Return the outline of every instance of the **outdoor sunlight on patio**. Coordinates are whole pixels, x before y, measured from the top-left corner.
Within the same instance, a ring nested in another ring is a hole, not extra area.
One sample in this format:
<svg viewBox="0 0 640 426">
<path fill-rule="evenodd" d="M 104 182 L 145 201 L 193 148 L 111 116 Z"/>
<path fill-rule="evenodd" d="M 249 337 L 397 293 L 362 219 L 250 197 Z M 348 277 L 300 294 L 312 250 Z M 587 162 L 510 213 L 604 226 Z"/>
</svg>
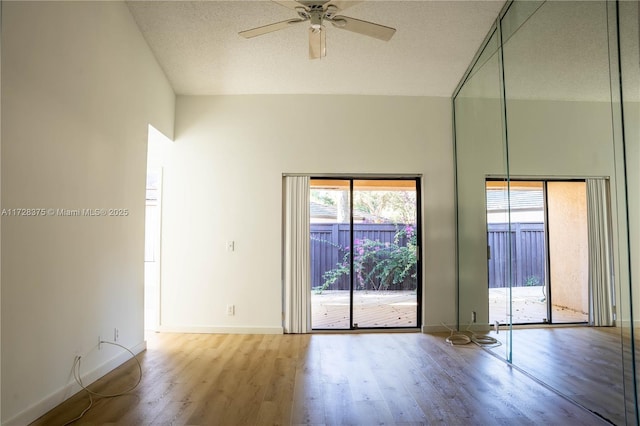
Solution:
<svg viewBox="0 0 640 426">
<path fill-rule="evenodd" d="M 512 310 L 513 320 L 513 324 L 540 323 L 547 322 L 548 317 L 546 296 L 544 292 L 544 286 L 512 287 L 512 299 L 513 305 Z M 489 310 L 490 314 L 489 323 L 493 324 L 498 321 L 502 324 L 507 323 L 508 308 L 508 288 L 489 288 Z M 574 323 L 584 322 L 588 321 L 587 314 L 560 306 L 553 305 L 553 323 Z"/>
<path fill-rule="evenodd" d="M 415 291 L 397 291 L 354 291 L 354 322 L 360 327 L 417 327 L 417 319 L 416 310 L 417 304 Z M 331 290 L 311 295 L 314 328 L 321 329 L 349 329 L 349 291 Z"/>
</svg>

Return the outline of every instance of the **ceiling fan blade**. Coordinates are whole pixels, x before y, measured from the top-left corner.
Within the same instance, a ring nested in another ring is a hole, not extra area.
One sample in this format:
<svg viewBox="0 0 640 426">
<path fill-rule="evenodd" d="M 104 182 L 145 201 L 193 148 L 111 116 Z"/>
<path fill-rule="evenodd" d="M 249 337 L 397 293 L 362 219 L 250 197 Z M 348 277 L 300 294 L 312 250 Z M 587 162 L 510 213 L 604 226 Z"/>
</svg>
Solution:
<svg viewBox="0 0 640 426">
<path fill-rule="evenodd" d="M 326 30 L 322 27 L 315 29 L 311 27 L 309 29 L 309 59 L 318 59 L 326 56 Z"/>
<path fill-rule="evenodd" d="M 250 38 L 262 35 L 268 33 L 287 28 L 297 23 L 304 22 L 306 21 L 303 19 L 292 19 L 275 23 L 255 28 L 248 30 L 242 31 L 237 34 L 245 38 Z"/>
<path fill-rule="evenodd" d="M 335 27 L 365 35 L 382 40 L 386 41 L 390 40 L 395 33 L 397 29 L 349 17 L 340 15 L 337 16 L 333 17 L 331 21 Z"/>
</svg>

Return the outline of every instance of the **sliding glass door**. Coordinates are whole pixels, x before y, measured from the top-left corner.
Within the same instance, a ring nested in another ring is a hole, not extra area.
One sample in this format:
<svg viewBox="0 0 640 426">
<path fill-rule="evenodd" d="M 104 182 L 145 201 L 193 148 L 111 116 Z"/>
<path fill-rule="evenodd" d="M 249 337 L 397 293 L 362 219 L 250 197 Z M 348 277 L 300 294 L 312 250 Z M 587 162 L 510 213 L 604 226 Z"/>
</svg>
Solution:
<svg viewBox="0 0 640 426">
<path fill-rule="evenodd" d="M 311 179 L 311 225 L 312 329 L 394 328 L 419 327 L 420 294 L 418 184 L 418 179 Z"/>
<path fill-rule="evenodd" d="M 350 293 L 351 271 L 350 229 L 351 213 L 351 184 L 350 180 L 332 179 L 326 180 L 310 179 L 310 217 L 312 325 L 312 329 L 351 329 L 351 297 Z"/>
<path fill-rule="evenodd" d="M 511 312 L 511 324 L 587 323 L 589 316 L 589 249 L 587 215 L 587 193 L 585 180 L 523 180 L 511 179 L 508 186 L 501 180 L 492 179 L 486 182 L 487 230 L 487 242 L 490 255 L 488 260 L 489 306 L 489 322 L 503 324 L 507 322 L 507 312 Z M 511 293 L 511 301 L 505 311 L 507 293 Z M 508 207 L 510 213 L 508 217 L 504 214 Z M 505 255 L 508 248 L 510 255 Z M 508 258 L 510 263 L 503 262 Z"/>
</svg>

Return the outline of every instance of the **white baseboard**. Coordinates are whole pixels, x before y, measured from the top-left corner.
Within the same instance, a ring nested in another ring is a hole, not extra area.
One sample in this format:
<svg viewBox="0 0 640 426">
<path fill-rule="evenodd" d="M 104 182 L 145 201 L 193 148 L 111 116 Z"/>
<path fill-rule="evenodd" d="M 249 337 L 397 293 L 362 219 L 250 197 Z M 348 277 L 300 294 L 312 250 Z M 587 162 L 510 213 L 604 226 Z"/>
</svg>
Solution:
<svg viewBox="0 0 640 426">
<path fill-rule="evenodd" d="M 422 333 L 431 333 L 450 332 L 451 330 L 462 331 L 466 331 L 470 324 L 461 324 L 461 330 L 457 330 L 457 324 L 448 324 L 447 326 L 441 325 L 422 325 Z M 492 327 L 488 324 L 473 324 L 470 331 L 477 332 L 481 332 L 485 333 L 491 331 Z"/>
<path fill-rule="evenodd" d="M 628 330 L 632 324 L 631 320 L 627 319 L 619 319 L 615 321 L 614 326 L 620 328 Z M 640 320 L 634 318 L 633 322 L 633 326 L 636 331 L 640 328 Z"/>
<path fill-rule="evenodd" d="M 448 328 L 443 325 L 423 325 L 421 328 L 421 332 L 424 333 L 432 333 L 447 332 L 451 331 Z M 455 329 L 457 325 L 453 324 L 455 325 L 448 325 L 451 329 Z"/>
<path fill-rule="evenodd" d="M 159 332 L 184 333 L 209 334 L 283 334 L 284 332 L 282 327 L 253 327 L 231 326 L 221 326 L 217 327 L 213 326 L 170 326 L 162 325 L 156 330 Z"/>
<path fill-rule="evenodd" d="M 66 386 L 60 388 L 43 399 L 29 407 L 3 423 L 3 426 L 21 426 L 29 424 L 60 404 L 81 390 L 81 387 L 74 381 L 69 382 Z M 85 386 L 94 382 L 113 370 L 131 358 L 131 354 L 124 351 L 111 359 L 98 366 L 94 369 L 82 375 L 82 380 Z M 144 341 L 130 349 L 136 355 L 146 350 L 146 341 Z"/>
</svg>

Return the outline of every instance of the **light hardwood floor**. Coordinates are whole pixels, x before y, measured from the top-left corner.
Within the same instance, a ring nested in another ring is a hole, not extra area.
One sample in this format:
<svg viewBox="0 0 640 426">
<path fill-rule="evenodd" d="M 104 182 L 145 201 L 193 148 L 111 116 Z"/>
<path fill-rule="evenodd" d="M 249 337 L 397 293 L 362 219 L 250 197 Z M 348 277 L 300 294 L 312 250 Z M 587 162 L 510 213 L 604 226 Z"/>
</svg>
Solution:
<svg viewBox="0 0 640 426">
<path fill-rule="evenodd" d="M 530 374 L 564 395 L 618 425 L 635 423 L 635 419 L 627 421 L 625 417 L 625 406 L 633 405 L 633 398 L 625 402 L 623 378 L 628 381 L 628 387 L 631 387 L 632 374 L 630 366 L 625 368 L 624 362 L 630 362 L 630 352 L 623 358 L 622 329 L 613 327 L 596 327 L 578 326 L 574 327 L 519 329 L 514 329 L 512 336 L 512 361 L 514 365 Z M 491 349 L 501 357 L 505 357 L 506 345 Z M 507 332 L 502 330 L 499 334 L 491 333 L 491 335 L 506 343 Z M 625 346 L 629 343 L 627 338 Z"/>
<path fill-rule="evenodd" d="M 76 424 L 99 425 L 299 425 L 411 425 L 434 424 L 457 425 L 599 425 L 605 422 L 540 385 L 477 346 L 451 347 L 443 341 L 447 334 L 428 335 L 417 333 L 372 333 L 366 334 L 263 335 L 156 334 L 150 337 L 147 351 L 139 356 L 145 374 L 140 386 L 131 394 L 111 399 L 102 399 Z M 81 412 L 87 404 L 87 396 L 81 392 L 37 421 L 33 425 L 61 425 Z M 137 367 L 130 361 L 93 385 L 95 391 L 114 392 L 136 381 Z"/>
</svg>

